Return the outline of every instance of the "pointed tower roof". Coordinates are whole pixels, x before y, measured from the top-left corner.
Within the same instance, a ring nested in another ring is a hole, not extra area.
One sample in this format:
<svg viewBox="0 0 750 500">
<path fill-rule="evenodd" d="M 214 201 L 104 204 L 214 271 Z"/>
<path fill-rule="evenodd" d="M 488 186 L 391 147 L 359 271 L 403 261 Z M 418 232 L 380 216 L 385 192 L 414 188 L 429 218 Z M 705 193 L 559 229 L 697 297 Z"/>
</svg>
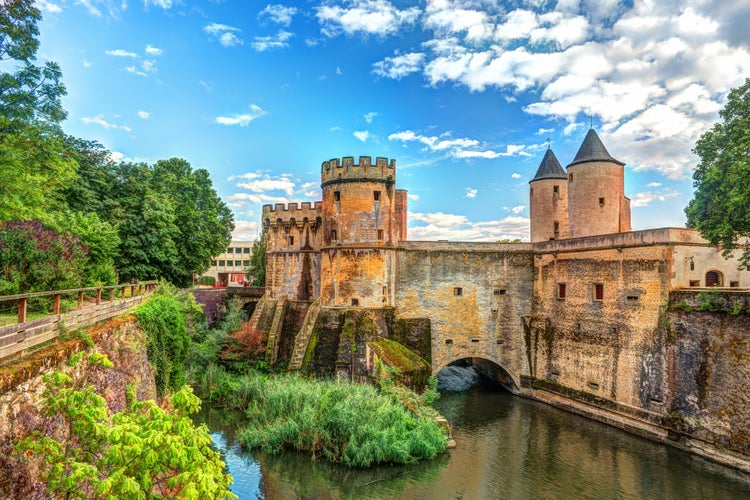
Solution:
<svg viewBox="0 0 750 500">
<path fill-rule="evenodd" d="M 533 179 L 529 182 L 531 182 L 543 179 L 567 179 L 567 175 L 550 147 L 548 148 Z"/>
<path fill-rule="evenodd" d="M 573 161 L 567 166 L 569 167 L 576 164 L 597 161 L 606 161 L 613 162 L 620 165 L 626 165 L 623 163 L 613 158 L 608 152 L 597 134 L 593 128 L 590 128 Z"/>
</svg>

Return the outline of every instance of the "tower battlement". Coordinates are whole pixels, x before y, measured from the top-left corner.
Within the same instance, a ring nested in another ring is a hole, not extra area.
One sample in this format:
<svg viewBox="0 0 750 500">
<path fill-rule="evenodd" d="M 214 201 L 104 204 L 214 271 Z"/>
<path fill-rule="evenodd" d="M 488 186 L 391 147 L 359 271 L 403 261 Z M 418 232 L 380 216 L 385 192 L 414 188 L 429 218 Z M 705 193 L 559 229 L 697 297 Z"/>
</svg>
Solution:
<svg viewBox="0 0 750 500">
<path fill-rule="evenodd" d="M 329 182 L 348 180 L 378 181 L 390 184 L 395 184 L 395 180 L 396 160 L 383 157 L 376 157 L 374 164 L 371 157 L 367 156 L 359 156 L 359 163 L 355 164 L 353 155 L 324 161 L 321 166 L 321 180 L 323 187 Z"/>
<path fill-rule="evenodd" d="M 306 217 L 313 219 L 319 215 L 322 207 L 322 202 L 308 202 L 283 204 L 281 203 L 273 205 L 267 204 L 262 206 L 263 220 L 270 217 L 279 218 L 286 218 L 293 217 L 299 219 Z"/>
</svg>

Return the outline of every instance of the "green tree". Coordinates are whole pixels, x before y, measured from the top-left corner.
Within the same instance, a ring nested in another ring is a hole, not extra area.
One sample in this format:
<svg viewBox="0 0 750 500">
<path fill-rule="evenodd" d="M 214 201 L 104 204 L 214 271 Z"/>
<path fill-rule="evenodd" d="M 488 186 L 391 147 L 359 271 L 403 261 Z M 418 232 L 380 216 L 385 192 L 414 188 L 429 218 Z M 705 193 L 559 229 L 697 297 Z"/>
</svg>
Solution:
<svg viewBox="0 0 750 500">
<path fill-rule="evenodd" d="M 191 165 L 185 159 L 173 158 L 167 160 L 160 160 L 153 166 L 153 177 L 154 189 L 162 189 L 174 205 L 175 224 L 177 231 L 173 238 L 178 257 L 167 267 L 162 268 L 162 276 L 178 286 L 187 286 L 192 283 L 193 273 L 200 275 L 209 268 L 212 257 L 226 250 L 231 240 L 231 233 L 234 228 L 233 215 L 214 190 L 208 172 L 203 169 L 193 171 Z"/>
<path fill-rule="evenodd" d="M 267 230 L 264 228 L 258 241 L 256 241 L 252 249 L 252 253 L 250 262 L 250 266 L 246 273 L 247 279 L 251 282 L 252 286 L 261 287 L 265 286 L 266 278 L 266 272 L 267 258 L 266 254 L 267 248 Z"/>
<path fill-rule="evenodd" d="M 41 13 L 33 0 L 0 0 L 0 67 L 9 69 L 12 71 L 0 71 L 0 115 L 7 120 L 0 126 L 5 132 L 16 121 L 28 123 L 36 121 L 41 121 L 56 124 L 61 122 L 67 117 L 61 103 L 61 98 L 66 93 L 64 85 L 60 81 L 62 75 L 59 65 L 49 61 L 40 66 L 34 64 L 39 46 L 38 35 L 38 23 L 41 19 Z"/>
<path fill-rule="evenodd" d="M 200 401 L 187 385 L 170 397 L 169 411 L 159 408 L 153 400 L 135 402 L 133 394 L 129 394 L 129 406 L 124 411 L 111 415 L 104 399 L 96 393 L 93 386 L 75 387 L 70 377 L 57 371 L 44 377 L 48 388 L 44 394 L 44 405 L 48 414 L 62 420 L 67 427 L 66 438 L 50 437 L 37 432 L 20 442 L 16 449 L 39 463 L 41 479 L 46 483 L 48 492 L 58 498 L 99 499 L 122 498 L 145 499 L 179 498 L 200 499 L 207 498 L 226 499 L 237 498 L 228 488 L 233 479 L 226 472 L 220 453 L 211 448 L 211 437 L 205 425 L 195 426 L 188 416 L 200 409 Z M 89 356 L 89 363 L 112 366 L 107 357 L 96 353 Z"/>
<path fill-rule="evenodd" d="M 750 164 L 750 79 L 746 79 L 743 85 L 730 91 L 726 105 L 720 112 L 721 121 L 700 137 L 692 151 L 701 159 L 693 174 L 695 195 L 685 210 L 688 226 L 697 228 L 711 244 L 723 246 L 723 256 L 729 257 L 735 249 L 746 244 L 750 235 Z M 750 249 L 745 248 L 741 257 L 742 267 L 750 262 Z"/>
</svg>

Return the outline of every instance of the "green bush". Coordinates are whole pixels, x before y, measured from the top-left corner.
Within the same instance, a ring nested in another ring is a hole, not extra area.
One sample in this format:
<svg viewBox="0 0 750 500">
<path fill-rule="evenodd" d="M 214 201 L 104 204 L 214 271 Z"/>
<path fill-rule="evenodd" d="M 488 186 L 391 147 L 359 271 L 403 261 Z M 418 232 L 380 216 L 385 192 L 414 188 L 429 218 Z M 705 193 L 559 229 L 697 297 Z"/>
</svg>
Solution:
<svg viewBox="0 0 750 500">
<path fill-rule="evenodd" d="M 200 284 L 206 286 L 214 286 L 216 282 L 216 278 L 212 276 L 201 276 L 200 279 Z"/>
<path fill-rule="evenodd" d="M 162 398 L 167 390 L 175 390 L 184 385 L 186 380 L 184 364 L 190 349 L 190 338 L 187 331 L 186 319 L 179 301 L 168 295 L 156 294 L 147 302 L 134 311 L 140 327 L 149 337 L 148 350 L 149 359 L 155 370 L 155 376 L 158 396 Z"/>
</svg>

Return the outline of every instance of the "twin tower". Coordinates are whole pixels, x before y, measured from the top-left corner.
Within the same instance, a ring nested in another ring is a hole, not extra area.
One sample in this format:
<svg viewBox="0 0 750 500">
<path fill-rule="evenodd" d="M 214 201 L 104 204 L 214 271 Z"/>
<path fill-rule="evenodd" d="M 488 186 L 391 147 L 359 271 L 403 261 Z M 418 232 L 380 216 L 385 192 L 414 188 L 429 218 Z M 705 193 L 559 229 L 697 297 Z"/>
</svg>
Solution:
<svg viewBox="0 0 750 500">
<path fill-rule="evenodd" d="M 565 172 L 551 149 L 547 150 L 535 176 L 530 182 L 530 240 L 535 242 L 627 232 L 631 230 L 630 201 L 624 194 L 624 164 L 610 156 L 593 128 L 588 132 L 574 159 Z"/>
</svg>

